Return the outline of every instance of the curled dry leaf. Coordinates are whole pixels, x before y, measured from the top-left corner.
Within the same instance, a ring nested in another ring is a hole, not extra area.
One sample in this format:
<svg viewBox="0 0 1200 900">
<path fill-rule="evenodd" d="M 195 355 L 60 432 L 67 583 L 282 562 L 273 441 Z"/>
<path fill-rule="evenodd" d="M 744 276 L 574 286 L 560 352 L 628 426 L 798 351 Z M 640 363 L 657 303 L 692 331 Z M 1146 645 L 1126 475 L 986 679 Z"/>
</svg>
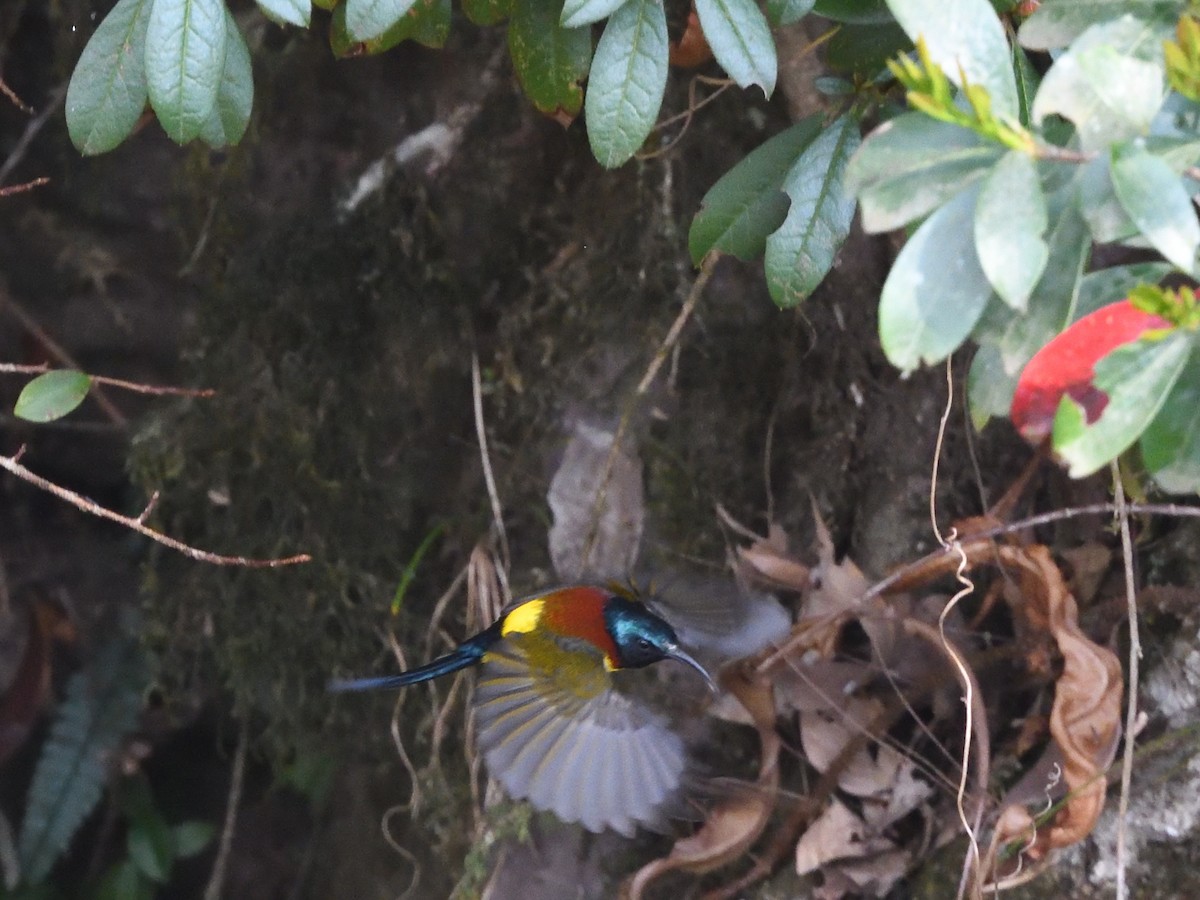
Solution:
<svg viewBox="0 0 1200 900">
<path fill-rule="evenodd" d="M 751 546 L 738 548 L 735 571 L 739 579 L 748 585 L 756 585 L 769 590 L 786 590 L 802 592 L 810 587 L 810 568 L 789 552 L 787 535 L 778 524 L 771 524 L 766 538 L 757 538 Z M 717 510 L 730 526 L 738 525 L 722 509 Z M 754 534 L 738 526 L 742 534 L 748 537 Z"/>
<path fill-rule="evenodd" d="M 1014 613 L 1026 619 L 1029 626 L 1046 630 L 1054 639 L 1063 658 L 1062 672 L 1058 679 L 1050 719 L 1050 731 L 1058 753 L 1062 755 L 1062 783 L 1067 796 L 1048 828 L 1038 829 L 1031 815 L 1020 804 L 1007 803 L 996 829 L 996 843 L 1020 841 L 1029 859 L 1043 858 L 1049 851 L 1076 843 L 1091 833 L 1103 807 L 1106 791 L 1105 772 L 1111 764 L 1121 732 L 1120 717 L 1123 686 L 1121 664 L 1113 652 L 1089 639 L 1079 628 L 1077 606 L 1047 548 L 1038 545 L 1030 548 L 999 547 L 1004 563 L 1017 570 L 1020 601 L 1014 604 Z"/>
<path fill-rule="evenodd" d="M 1021 547 L 979 539 L 961 543 L 968 570 L 983 564 L 998 564 L 1017 583 L 1005 585 L 1005 597 L 1012 610 L 1020 641 L 1027 646 L 1026 667 L 1045 673 L 1054 671 L 1044 647 L 1049 641 L 1063 659 L 1048 726 L 1054 743 L 1048 752 L 1061 754 L 1060 793 L 1067 797 L 1048 827 L 1039 829 L 1033 817 L 1014 796 L 1006 800 L 995 829 L 994 844 L 1019 842 L 1028 860 L 1043 859 L 1049 851 L 1074 844 L 1090 834 L 1103 807 L 1106 791 L 1105 774 L 1113 759 L 1121 730 L 1120 716 L 1123 687 L 1121 665 L 1114 653 L 1090 639 L 1079 627 L 1077 605 L 1046 546 Z M 890 591 L 909 590 L 955 571 L 960 562 L 958 555 L 944 554 L 929 557 L 892 583 Z"/>
<path fill-rule="evenodd" d="M 742 857 L 761 834 L 774 808 L 779 786 L 778 760 L 781 744 L 775 729 L 775 709 L 770 683 L 754 678 L 741 669 L 727 670 L 722 675 L 722 683 L 745 707 L 757 727 L 761 749 L 760 767 L 757 782 L 753 789 L 739 793 L 715 807 L 695 834 L 677 841 L 669 855 L 643 866 L 629 882 L 626 896 L 631 900 L 641 900 L 650 882 L 667 872 L 676 870 L 700 874 L 718 868 Z"/>
<path fill-rule="evenodd" d="M 755 580 L 763 583 L 767 587 L 787 589 L 799 592 L 808 588 L 810 570 L 807 566 L 770 546 L 766 541 L 760 541 L 748 548 L 738 548 L 739 561 L 746 566 Z"/>
</svg>

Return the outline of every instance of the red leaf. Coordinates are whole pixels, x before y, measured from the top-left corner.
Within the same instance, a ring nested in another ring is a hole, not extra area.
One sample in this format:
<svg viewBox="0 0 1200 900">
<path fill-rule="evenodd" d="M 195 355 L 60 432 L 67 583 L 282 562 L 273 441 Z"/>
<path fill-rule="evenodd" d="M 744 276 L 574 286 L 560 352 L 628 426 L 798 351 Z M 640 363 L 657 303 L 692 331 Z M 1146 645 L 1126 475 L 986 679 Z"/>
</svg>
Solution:
<svg viewBox="0 0 1200 900">
<path fill-rule="evenodd" d="M 705 64 L 712 59 L 713 55 L 705 36 L 694 5 L 689 13 L 685 30 L 679 40 L 670 42 L 669 53 L 669 64 L 684 68 L 695 68 Z"/>
<path fill-rule="evenodd" d="M 1019 432 L 1031 443 L 1038 444 L 1051 434 L 1056 413 L 1064 393 L 1082 406 L 1089 424 L 1098 418 L 1107 404 L 1109 396 L 1092 384 L 1095 363 L 1118 347 L 1135 341 L 1148 331 L 1172 327 L 1170 323 L 1159 317 L 1135 308 L 1128 299 L 1104 307 L 1078 320 L 1038 351 L 1022 371 L 1015 390 L 1010 415 Z"/>
</svg>

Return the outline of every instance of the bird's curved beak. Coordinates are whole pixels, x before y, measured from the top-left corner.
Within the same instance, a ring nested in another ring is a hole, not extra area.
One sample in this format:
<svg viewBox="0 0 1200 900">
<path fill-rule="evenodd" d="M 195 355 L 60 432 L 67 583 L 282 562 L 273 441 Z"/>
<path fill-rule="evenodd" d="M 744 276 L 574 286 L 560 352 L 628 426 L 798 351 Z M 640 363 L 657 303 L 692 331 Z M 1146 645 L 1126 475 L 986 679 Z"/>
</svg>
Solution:
<svg viewBox="0 0 1200 900">
<path fill-rule="evenodd" d="M 667 649 L 666 656 L 685 664 L 694 669 L 702 675 L 709 689 L 714 695 L 719 693 L 719 688 L 712 676 L 697 660 L 676 646 Z"/>
</svg>

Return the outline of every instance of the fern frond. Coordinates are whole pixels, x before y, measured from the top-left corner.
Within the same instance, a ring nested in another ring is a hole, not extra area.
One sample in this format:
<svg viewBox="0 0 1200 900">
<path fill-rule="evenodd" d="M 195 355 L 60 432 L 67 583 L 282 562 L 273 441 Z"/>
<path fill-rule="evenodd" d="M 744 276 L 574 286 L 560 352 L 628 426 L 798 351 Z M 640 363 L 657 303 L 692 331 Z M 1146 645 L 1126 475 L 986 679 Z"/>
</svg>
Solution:
<svg viewBox="0 0 1200 900">
<path fill-rule="evenodd" d="M 147 678 L 142 655 L 133 629 L 121 628 L 108 643 L 99 648 L 90 666 L 72 676 L 36 768 L 23 817 L 18 845 L 23 882 L 29 886 L 43 881 L 101 797 L 113 757 L 123 738 L 135 727 Z"/>
</svg>

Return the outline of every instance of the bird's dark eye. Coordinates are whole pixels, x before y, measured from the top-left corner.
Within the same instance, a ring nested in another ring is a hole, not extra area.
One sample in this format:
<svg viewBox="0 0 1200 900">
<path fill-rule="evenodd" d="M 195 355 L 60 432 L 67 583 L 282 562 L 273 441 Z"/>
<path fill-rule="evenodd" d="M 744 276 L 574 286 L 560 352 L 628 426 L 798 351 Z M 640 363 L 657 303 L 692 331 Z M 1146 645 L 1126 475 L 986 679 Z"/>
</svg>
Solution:
<svg viewBox="0 0 1200 900">
<path fill-rule="evenodd" d="M 637 646 L 641 649 L 648 650 L 652 648 L 652 644 L 648 639 L 644 638 L 638 638 L 637 642 Z"/>
</svg>

